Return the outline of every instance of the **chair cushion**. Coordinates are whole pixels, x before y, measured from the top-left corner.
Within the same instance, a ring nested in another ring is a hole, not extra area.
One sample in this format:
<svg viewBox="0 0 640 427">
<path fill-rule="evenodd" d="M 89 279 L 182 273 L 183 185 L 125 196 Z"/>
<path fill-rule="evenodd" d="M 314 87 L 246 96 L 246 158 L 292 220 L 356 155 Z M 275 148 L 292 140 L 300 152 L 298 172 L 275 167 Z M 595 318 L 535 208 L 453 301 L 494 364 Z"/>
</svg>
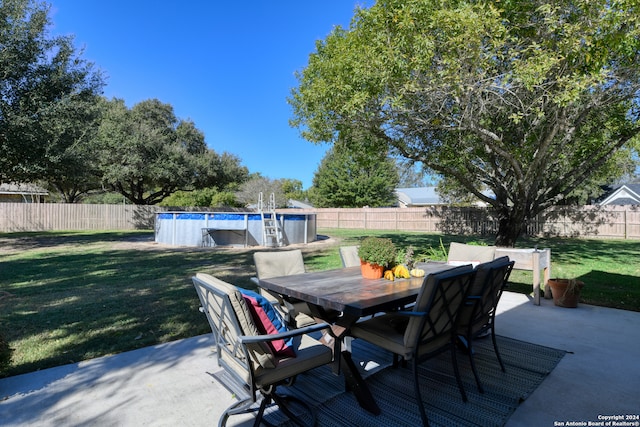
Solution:
<svg viewBox="0 0 640 427">
<path fill-rule="evenodd" d="M 279 314 L 267 298 L 253 291 L 242 289 L 241 291 L 256 324 L 261 334 L 276 334 L 289 331 L 286 324 Z M 295 357 L 295 353 L 293 347 L 293 337 L 286 340 L 281 339 L 268 342 L 274 354 L 278 357 Z"/>
<path fill-rule="evenodd" d="M 215 277 L 205 273 L 197 273 L 196 278 L 222 291 L 229 296 L 231 304 L 244 335 L 261 335 L 254 322 L 252 315 L 244 298 L 238 288 Z M 259 343 L 255 344 L 247 344 L 247 348 L 252 359 L 256 364 L 264 368 L 274 368 L 276 365 L 276 359 L 270 347 L 264 343 Z"/>
<path fill-rule="evenodd" d="M 343 246 L 339 248 L 339 253 L 344 267 L 349 267 L 360 266 L 360 259 L 358 255 L 358 246 Z"/>
<path fill-rule="evenodd" d="M 475 297 L 482 298 L 485 290 L 485 282 L 492 264 L 492 261 L 479 264 L 475 269 L 476 271 L 476 275 L 471 285 L 468 295 Z M 466 330 L 467 327 L 471 320 L 476 307 L 477 301 L 471 301 L 467 300 L 461 308 L 459 314 L 459 320 L 460 330 Z"/>
<path fill-rule="evenodd" d="M 277 359 L 277 365 L 275 369 L 266 369 L 258 368 L 255 373 L 255 382 L 257 386 L 273 384 L 288 378 L 294 377 L 300 373 L 319 366 L 330 363 L 333 359 L 333 354 L 331 349 L 309 335 L 301 335 L 294 338 L 294 345 L 296 354 L 296 358 L 283 358 Z"/>
<path fill-rule="evenodd" d="M 438 315 L 437 313 L 442 311 L 442 307 L 439 305 L 442 301 L 440 300 L 432 302 L 431 299 L 435 290 L 440 284 L 440 280 L 444 280 L 451 276 L 472 272 L 472 268 L 469 264 L 452 268 L 451 269 L 428 275 L 425 278 L 421 289 L 417 297 L 413 310 L 417 312 L 422 312 L 429 311 L 429 318 L 433 321 Z M 404 336 L 404 346 L 411 350 L 416 337 L 421 335 L 420 327 L 421 319 L 418 317 L 411 317 L 408 322 Z M 440 327 L 447 324 L 450 319 L 446 316 L 441 316 L 435 326 L 436 330 L 440 330 Z M 424 340 L 427 336 L 420 336 Z"/>
<path fill-rule="evenodd" d="M 489 246 L 471 245 L 455 242 L 451 242 L 449 249 L 447 261 L 451 264 L 458 264 L 462 262 L 471 263 L 475 264 L 480 263 L 489 262 L 493 260 L 495 256 L 495 246 Z"/>
<path fill-rule="evenodd" d="M 263 252 L 255 252 L 253 257 L 258 278 L 265 279 L 273 277 L 292 275 L 305 273 L 304 261 L 301 250 L 297 249 L 298 250 Z"/>
<path fill-rule="evenodd" d="M 363 339 L 378 346 L 401 356 L 408 358 L 410 357 L 412 349 L 405 346 L 404 337 L 409 318 L 405 316 L 396 315 L 390 312 L 390 314 L 380 315 L 364 321 L 359 322 L 352 326 L 350 330 L 350 335 L 356 338 Z"/>
<path fill-rule="evenodd" d="M 265 279 L 273 277 L 301 274 L 306 272 L 302 253 L 300 249 L 295 250 L 256 252 L 253 255 L 256 271 L 258 278 Z M 303 327 L 315 323 L 315 319 L 310 316 L 307 304 L 293 298 L 285 298 L 269 291 L 261 290 L 261 294 L 271 301 L 272 304 L 276 304 L 276 308 L 289 323 L 292 327 Z"/>
</svg>

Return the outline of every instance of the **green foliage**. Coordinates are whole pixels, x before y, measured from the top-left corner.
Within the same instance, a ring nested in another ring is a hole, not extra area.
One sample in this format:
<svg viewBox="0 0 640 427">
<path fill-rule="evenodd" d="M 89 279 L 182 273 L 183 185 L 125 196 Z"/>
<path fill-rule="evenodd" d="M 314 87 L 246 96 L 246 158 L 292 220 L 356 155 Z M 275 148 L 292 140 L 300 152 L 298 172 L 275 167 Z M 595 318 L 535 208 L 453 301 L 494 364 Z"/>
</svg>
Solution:
<svg viewBox="0 0 640 427">
<path fill-rule="evenodd" d="M 157 204 L 176 191 L 210 187 L 221 188 L 233 182 L 240 182 L 245 179 L 248 173 L 236 157 L 226 153 L 220 155 L 207 148 L 202 132 L 198 130 L 193 122 L 180 120 L 175 116 L 172 106 L 154 99 L 141 102 L 129 110 L 122 100 L 115 99 L 108 102 L 100 124 L 96 145 L 99 167 L 102 181 L 112 189 L 120 193 L 134 204 L 145 205 Z"/>
<path fill-rule="evenodd" d="M 431 180 L 427 173 L 420 165 L 416 165 L 414 161 L 403 159 L 398 159 L 396 162 L 399 177 L 398 188 L 414 188 L 418 187 L 431 186 L 432 184 Z"/>
<path fill-rule="evenodd" d="M 92 64 L 82 59 L 73 46 L 73 38 L 68 36 L 52 37 L 49 33 L 50 22 L 48 5 L 35 0 L 11 0 L 0 2 L 0 153 L 0 182 L 11 181 L 32 181 L 52 176 L 58 172 L 78 174 L 77 164 L 67 164 L 69 158 L 74 158 L 75 145 L 82 137 L 83 129 L 91 127 L 97 95 L 104 85 L 101 74 L 95 71 Z"/>
<path fill-rule="evenodd" d="M 419 261 L 431 260 L 438 261 L 446 261 L 448 258 L 448 251 L 443 242 L 442 238 L 440 238 L 438 244 L 434 247 L 435 246 L 430 246 L 423 248 L 419 254 L 415 257 Z"/>
<path fill-rule="evenodd" d="M 235 193 L 231 191 L 220 191 L 215 194 L 212 198 L 209 206 L 216 207 L 241 207 L 240 203 L 236 199 Z"/>
<path fill-rule="evenodd" d="M 372 264 L 376 264 L 385 267 L 389 267 L 395 263 L 398 254 L 396 246 L 391 239 L 371 236 L 363 239 L 360 243 L 358 249 L 358 255 L 362 261 L 368 262 Z"/>
<path fill-rule="evenodd" d="M 87 204 L 130 204 L 132 203 L 122 195 L 116 192 L 110 191 L 95 191 L 97 192 L 92 192 L 83 197 L 81 202 Z"/>
<path fill-rule="evenodd" d="M 471 195 L 492 207 L 500 218 L 497 245 L 513 246 L 530 219 L 565 200 L 585 200 L 585 194 L 629 171 L 640 127 L 640 69 L 637 65 L 640 54 L 640 2 L 636 0 L 616 2 L 614 8 L 609 0 L 579 0 L 484 3 L 452 1 L 384 0 L 367 9 L 357 10 L 348 30 L 338 27 L 324 40 L 318 42 L 306 68 L 298 74 L 299 84 L 289 99 L 294 111 L 292 122 L 310 142 L 361 144 L 356 138 L 345 139 L 345 135 L 364 134 L 381 149 L 418 162 L 448 180 L 449 194 L 457 198 Z"/>
<path fill-rule="evenodd" d="M 95 148 L 92 144 L 97 132 L 104 102 L 97 96 L 88 96 L 84 99 L 73 99 L 58 106 L 50 117 L 44 119 L 46 128 L 49 129 L 49 149 L 52 154 L 48 156 L 46 170 L 42 175 L 42 179 L 47 181 L 49 189 L 58 194 L 63 203 L 73 203 L 81 201 L 91 193 L 101 189 Z"/>
<path fill-rule="evenodd" d="M 295 179 L 291 179 L 285 178 L 281 180 L 282 184 L 282 190 L 284 193 L 287 200 L 291 199 L 295 200 L 304 201 L 307 197 L 307 193 L 303 190 L 303 186 L 302 181 Z"/>
<path fill-rule="evenodd" d="M 399 180 L 398 173 L 394 161 L 388 158 L 385 150 L 371 153 L 359 152 L 341 145 L 336 145 L 326 153 L 313 178 L 313 186 L 309 194 L 310 199 L 315 207 L 359 207 L 368 206 L 372 207 L 391 206 L 395 201 L 394 191 Z"/>
<path fill-rule="evenodd" d="M 178 191 L 163 200 L 159 205 L 171 207 L 241 207 L 237 201 L 234 192 L 230 191 L 219 191 L 215 188 L 206 188 L 206 189 L 190 191 Z"/>
</svg>

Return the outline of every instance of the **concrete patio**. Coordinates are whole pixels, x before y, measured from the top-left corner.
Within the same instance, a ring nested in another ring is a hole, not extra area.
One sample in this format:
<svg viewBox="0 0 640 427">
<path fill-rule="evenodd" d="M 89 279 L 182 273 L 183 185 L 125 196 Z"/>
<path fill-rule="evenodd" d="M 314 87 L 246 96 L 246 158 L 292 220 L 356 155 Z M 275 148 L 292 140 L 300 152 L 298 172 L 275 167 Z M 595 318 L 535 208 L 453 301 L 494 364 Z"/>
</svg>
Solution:
<svg viewBox="0 0 640 427">
<path fill-rule="evenodd" d="M 215 426 L 219 416 L 233 400 L 230 393 L 210 375 L 219 370 L 207 335 L 18 376 L 0 380 L 0 426 L 141 426 Z M 640 313 L 585 305 L 572 309 L 554 307 L 552 300 L 542 300 L 541 306 L 534 306 L 528 296 L 506 292 L 499 305 L 498 334 L 538 344 L 565 350 L 569 352 L 530 397 L 522 403 L 508 421 L 507 426 L 552 426 L 570 422 L 584 423 L 606 421 L 603 417 L 620 416 L 635 416 L 628 425 L 639 425 L 640 403 Z M 251 416 L 232 417 L 228 425 L 250 425 Z"/>
</svg>

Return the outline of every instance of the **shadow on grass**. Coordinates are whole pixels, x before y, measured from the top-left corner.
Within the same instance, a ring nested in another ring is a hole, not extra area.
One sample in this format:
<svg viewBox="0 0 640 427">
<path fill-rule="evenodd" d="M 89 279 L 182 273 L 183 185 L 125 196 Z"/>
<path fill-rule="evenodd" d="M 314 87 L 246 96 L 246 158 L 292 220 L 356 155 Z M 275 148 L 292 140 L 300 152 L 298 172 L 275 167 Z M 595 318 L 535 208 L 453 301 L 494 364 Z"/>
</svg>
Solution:
<svg viewBox="0 0 640 427">
<path fill-rule="evenodd" d="M 252 253 L 270 248 L 225 249 L 169 247 L 149 245 L 146 249 L 115 249 L 104 242 L 154 242 L 151 232 L 114 232 L 110 233 L 22 233 L 14 236 L 0 235 L 0 240 L 9 241 L 17 251 L 3 259 L 0 269 L 0 327 L 11 345 L 16 348 L 13 365 L 1 376 L 8 376 L 175 340 L 210 332 L 206 319 L 198 310 L 199 302 L 190 279 L 197 272 L 209 273 L 240 287 L 256 289 L 251 280 L 255 273 Z M 566 239 L 521 239 L 519 247 L 551 247 L 553 267 L 565 267 L 586 283 L 582 302 L 640 311 L 640 280 L 635 259 L 640 251 L 640 242 Z M 450 242 L 493 244 L 491 239 L 477 237 L 363 230 L 322 231 L 335 239 L 337 244 L 301 246 L 308 272 L 341 267 L 337 245 L 358 244 L 363 237 L 373 235 L 391 238 L 399 248 L 414 247 L 417 253 L 426 253 L 430 248 L 449 247 Z M 531 293 L 531 272 L 513 273 L 511 291 Z"/>
<path fill-rule="evenodd" d="M 640 306 L 640 278 L 627 275 L 603 271 L 593 270 L 588 273 L 582 275 L 576 278 L 582 281 L 586 284 L 581 293 L 580 301 L 584 303 L 624 309 L 637 310 L 634 308 Z"/>
<path fill-rule="evenodd" d="M 9 260 L 2 263 L 1 288 L 9 295 L 0 301 L 0 324 L 7 339 L 16 349 L 13 355 L 14 365 L 2 376 L 8 376 L 165 342 L 210 332 L 206 319 L 198 310 L 199 302 L 190 279 L 198 271 L 208 272 L 239 286 L 252 286 L 250 278 L 253 274 L 251 253 L 230 253 L 196 250 L 191 251 L 151 250 L 89 250 L 83 251 L 41 253 L 33 258 Z"/>
</svg>

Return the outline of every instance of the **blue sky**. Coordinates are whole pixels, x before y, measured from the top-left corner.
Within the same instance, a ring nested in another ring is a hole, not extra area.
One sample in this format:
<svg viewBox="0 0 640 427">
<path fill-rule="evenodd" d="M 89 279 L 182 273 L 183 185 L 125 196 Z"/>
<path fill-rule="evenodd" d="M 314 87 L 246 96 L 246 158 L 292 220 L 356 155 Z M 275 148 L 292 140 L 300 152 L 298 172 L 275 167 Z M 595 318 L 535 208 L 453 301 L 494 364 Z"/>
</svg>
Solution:
<svg viewBox="0 0 640 427">
<path fill-rule="evenodd" d="M 52 35 L 74 35 L 76 47 L 84 49 L 83 58 L 94 63 L 106 76 L 105 97 L 124 99 L 129 108 L 143 100 L 155 98 L 172 105 L 177 116 L 182 119 L 191 119 L 204 134 L 209 147 L 220 153 L 225 151 L 236 155 L 249 170 L 271 178 L 289 178 L 301 180 L 305 189 L 311 186 L 314 173 L 329 146 L 312 144 L 301 138 L 298 130 L 290 127 L 291 109 L 285 100 L 297 83 L 294 73 L 306 66 L 309 54 L 314 51 L 316 40 L 324 39 L 336 25 L 348 27 L 356 5 L 371 6 L 372 0 L 305 0 L 249 1 L 191 0 L 180 2 L 160 0 L 112 0 L 107 2 L 95 0 L 48 0 L 51 5 Z"/>
</svg>

